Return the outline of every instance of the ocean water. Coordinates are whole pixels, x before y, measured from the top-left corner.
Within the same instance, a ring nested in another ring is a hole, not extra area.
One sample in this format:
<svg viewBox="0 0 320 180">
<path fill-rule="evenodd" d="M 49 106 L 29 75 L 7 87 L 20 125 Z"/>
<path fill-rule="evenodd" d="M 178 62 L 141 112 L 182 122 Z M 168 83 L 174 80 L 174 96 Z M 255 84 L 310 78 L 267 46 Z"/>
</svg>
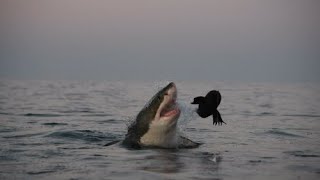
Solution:
<svg viewBox="0 0 320 180">
<path fill-rule="evenodd" d="M 182 111 L 179 121 L 179 128 L 182 134 L 195 141 L 203 143 L 199 148 L 191 149 L 177 149 L 173 150 L 157 149 L 129 150 L 117 145 L 108 146 L 104 145 L 115 140 L 123 139 L 127 129 L 128 124 L 157 90 L 164 82 L 147 82 L 121 81 L 117 82 L 99 81 L 22 81 L 0 80 L 0 179 L 116 179 L 253 179 L 320 179 L 320 85 L 308 83 L 258 83 L 212 82 L 176 82 L 178 90 L 178 98 Z M 190 104 L 194 96 L 203 95 L 211 89 L 218 89 L 222 95 L 222 101 L 218 109 L 227 125 L 213 126 L 211 117 L 204 119 L 198 117 L 194 112 L 195 106 Z"/>
</svg>

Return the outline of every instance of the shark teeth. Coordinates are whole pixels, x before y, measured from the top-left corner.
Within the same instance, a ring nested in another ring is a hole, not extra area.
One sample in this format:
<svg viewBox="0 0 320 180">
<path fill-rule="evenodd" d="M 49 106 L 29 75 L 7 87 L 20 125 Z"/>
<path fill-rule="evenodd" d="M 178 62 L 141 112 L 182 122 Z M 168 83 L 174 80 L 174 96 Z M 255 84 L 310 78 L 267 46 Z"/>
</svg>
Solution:
<svg viewBox="0 0 320 180">
<path fill-rule="evenodd" d="M 173 103 L 169 103 L 163 110 L 162 109 L 161 116 L 170 116 L 178 113 L 179 111 L 178 107 L 177 107 L 175 102 L 171 102 Z"/>
</svg>

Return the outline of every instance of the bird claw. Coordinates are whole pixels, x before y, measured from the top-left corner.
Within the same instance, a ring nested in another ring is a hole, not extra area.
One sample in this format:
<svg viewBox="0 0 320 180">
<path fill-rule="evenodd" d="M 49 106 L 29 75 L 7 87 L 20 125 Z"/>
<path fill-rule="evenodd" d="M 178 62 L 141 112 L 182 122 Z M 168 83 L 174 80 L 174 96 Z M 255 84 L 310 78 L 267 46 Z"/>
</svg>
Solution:
<svg viewBox="0 0 320 180">
<path fill-rule="evenodd" d="M 216 125 L 222 126 L 222 124 L 227 124 L 223 121 L 213 121 L 213 125 L 217 126 Z"/>
</svg>

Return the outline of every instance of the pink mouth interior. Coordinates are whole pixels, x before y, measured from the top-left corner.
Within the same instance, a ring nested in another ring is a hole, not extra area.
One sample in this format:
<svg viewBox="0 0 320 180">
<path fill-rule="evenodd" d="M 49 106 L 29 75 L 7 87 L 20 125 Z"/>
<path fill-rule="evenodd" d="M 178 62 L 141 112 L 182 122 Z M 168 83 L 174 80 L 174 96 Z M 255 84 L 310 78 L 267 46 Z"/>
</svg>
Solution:
<svg viewBox="0 0 320 180">
<path fill-rule="evenodd" d="M 168 116 L 171 116 L 176 114 L 180 111 L 178 110 L 180 109 L 176 108 L 175 109 L 168 111 L 161 115 L 166 117 Z"/>
<path fill-rule="evenodd" d="M 166 117 L 172 116 L 178 114 L 180 111 L 176 104 L 175 100 L 172 100 L 171 102 L 167 104 L 165 108 L 162 110 L 161 115 L 161 116 Z"/>
<path fill-rule="evenodd" d="M 161 110 L 160 115 L 162 117 L 172 117 L 180 113 L 180 109 L 178 107 L 176 103 L 177 91 L 175 85 L 168 90 L 166 95 L 164 95 L 169 97 L 167 98 L 170 98 Z"/>
</svg>

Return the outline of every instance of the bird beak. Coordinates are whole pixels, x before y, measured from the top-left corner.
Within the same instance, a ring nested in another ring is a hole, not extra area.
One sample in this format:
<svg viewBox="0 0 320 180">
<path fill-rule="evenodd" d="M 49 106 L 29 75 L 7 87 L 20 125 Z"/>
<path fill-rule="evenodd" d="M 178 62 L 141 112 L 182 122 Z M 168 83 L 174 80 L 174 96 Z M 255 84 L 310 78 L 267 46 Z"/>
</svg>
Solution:
<svg viewBox="0 0 320 180">
<path fill-rule="evenodd" d="M 190 103 L 192 104 L 197 104 L 194 102 L 194 101 Z"/>
</svg>

